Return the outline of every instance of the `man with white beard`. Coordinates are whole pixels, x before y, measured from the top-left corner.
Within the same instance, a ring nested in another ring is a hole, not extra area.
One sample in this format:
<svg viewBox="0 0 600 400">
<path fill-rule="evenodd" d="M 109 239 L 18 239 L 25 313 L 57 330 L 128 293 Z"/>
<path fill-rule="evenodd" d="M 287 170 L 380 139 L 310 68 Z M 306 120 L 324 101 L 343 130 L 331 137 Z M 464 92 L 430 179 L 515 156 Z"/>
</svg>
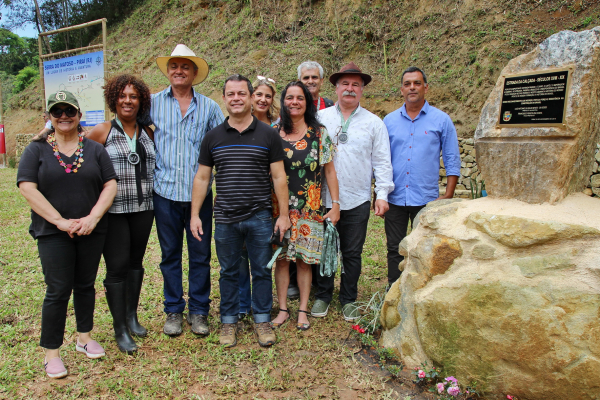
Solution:
<svg viewBox="0 0 600 400">
<path fill-rule="evenodd" d="M 337 148 L 334 160 L 339 186 L 340 219 L 337 225 L 343 262 L 339 297 L 345 321 L 353 321 L 361 317 L 356 304 L 358 290 L 357 286 L 361 271 L 361 256 L 365 240 L 370 212 L 372 176 L 375 176 L 375 192 L 377 196 L 374 207 L 375 215 L 383 217 L 389 207 L 387 200 L 389 194 L 394 188 L 389 139 L 386 127 L 380 118 L 361 107 L 359 103 L 365 86 L 371 81 L 371 76 L 363 73 L 352 61 L 328 79 L 335 86 L 338 101 L 335 107 L 327 108 L 318 112 L 319 121 L 324 125 Z M 333 293 L 335 275 L 328 277 L 317 275 L 316 299 L 310 314 L 315 317 L 326 317 Z M 325 192 L 325 205 L 330 210 L 333 202 L 328 191 Z"/>
</svg>

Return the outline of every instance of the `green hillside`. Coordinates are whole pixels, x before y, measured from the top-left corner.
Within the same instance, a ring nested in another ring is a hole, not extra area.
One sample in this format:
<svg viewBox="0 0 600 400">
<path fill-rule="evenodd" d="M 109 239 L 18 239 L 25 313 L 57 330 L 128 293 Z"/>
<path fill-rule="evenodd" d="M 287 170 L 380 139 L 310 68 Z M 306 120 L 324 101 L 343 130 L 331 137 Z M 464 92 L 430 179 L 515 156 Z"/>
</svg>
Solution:
<svg viewBox="0 0 600 400">
<path fill-rule="evenodd" d="M 365 92 L 366 98 L 362 105 L 382 116 L 403 104 L 399 89 L 399 75 L 409 65 L 421 66 L 428 73 L 430 84 L 429 101 L 452 115 L 460 136 L 472 137 L 480 110 L 503 67 L 512 58 L 531 49 L 550 35 L 562 30 L 584 30 L 600 24 L 600 2 L 588 0 L 508 0 L 503 2 L 466 0 L 461 1 L 405 0 L 378 1 L 374 0 L 292 0 L 288 1 L 260 0 L 148 0 L 122 23 L 109 29 L 108 58 L 110 73 L 133 72 L 142 76 L 155 92 L 169 84 L 156 67 L 155 57 L 169 54 L 177 43 L 184 43 L 209 62 L 211 71 L 207 80 L 195 89 L 220 101 L 220 87 L 227 75 L 238 72 L 253 78 L 258 74 L 274 78 L 280 88 L 296 77 L 296 66 L 308 58 L 323 64 L 327 77 L 349 61 L 354 61 L 366 72 L 373 75 L 374 79 Z M 13 110 L 40 110 L 42 104 L 38 84 L 12 99 L 9 105 Z M 29 123 L 39 124 L 36 111 L 28 118 L 10 119 L 8 133 L 21 131 Z M 325 95 L 335 98 L 332 85 L 326 82 L 323 86 Z"/>
</svg>

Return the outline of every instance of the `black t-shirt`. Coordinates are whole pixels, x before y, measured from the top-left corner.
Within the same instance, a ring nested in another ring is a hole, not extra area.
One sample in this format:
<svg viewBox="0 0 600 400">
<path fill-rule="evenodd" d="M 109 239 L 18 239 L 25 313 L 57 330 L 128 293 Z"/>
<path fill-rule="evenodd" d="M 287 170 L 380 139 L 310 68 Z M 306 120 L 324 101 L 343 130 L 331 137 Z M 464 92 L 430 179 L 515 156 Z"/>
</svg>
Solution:
<svg viewBox="0 0 600 400">
<path fill-rule="evenodd" d="M 30 143 L 22 154 L 17 175 L 17 186 L 21 182 L 32 182 L 38 184 L 38 189 L 56 210 L 66 219 L 75 219 L 87 216 L 98 201 L 101 192 L 105 183 L 113 179 L 118 179 L 108 155 L 103 146 L 94 141 L 83 138 L 83 162 L 77 172 L 66 173 L 53 153 L 52 147 L 45 141 L 38 141 Z M 34 238 L 61 232 L 55 225 L 47 221 L 32 210 L 31 214 L 32 222 L 29 229 L 30 233 Z M 105 233 L 107 226 L 106 214 L 96 226 L 94 233 Z M 62 160 L 68 164 L 74 161 L 76 156 L 68 157 L 61 153 Z"/>
<path fill-rule="evenodd" d="M 246 220 L 258 210 L 272 208 L 270 174 L 270 164 L 284 159 L 285 155 L 278 132 L 274 129 L 254 117 L 249 127 L 241 133 L 228 124 L 228 117 L 223 123 L 207 133 L 202 141 L 199 159 L 199 164 L 216 168 L 216 185 L 217 193 L 214 211 L 215 221 L 222 223 L 231 223 Z"/>
</svg>

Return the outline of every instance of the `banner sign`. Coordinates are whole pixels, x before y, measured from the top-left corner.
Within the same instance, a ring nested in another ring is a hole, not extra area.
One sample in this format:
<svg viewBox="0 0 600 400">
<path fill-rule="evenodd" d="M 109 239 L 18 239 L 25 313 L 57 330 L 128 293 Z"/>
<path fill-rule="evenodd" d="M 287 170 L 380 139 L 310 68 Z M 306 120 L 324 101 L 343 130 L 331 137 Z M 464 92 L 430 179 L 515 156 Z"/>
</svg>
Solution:
<svg viewBox="0 0 600 400">
<path fill-rule="evenodd" d="M 5 133 L 4 132 L 4 125 L 0 125 L 0 154 L 6 154 Z"/>
<path fill-rule="evenodd" d="M 69 57 L 43 62 L 45 90 L 46 96 L 61 90 L 65 90 L 74 94 L 80 106 L 82 114 L 81 126 L 93 126 L 105 121 L 105 110 L 103 90 L 104 80 L 104 58 L 103 51 Z"/>
</svg>

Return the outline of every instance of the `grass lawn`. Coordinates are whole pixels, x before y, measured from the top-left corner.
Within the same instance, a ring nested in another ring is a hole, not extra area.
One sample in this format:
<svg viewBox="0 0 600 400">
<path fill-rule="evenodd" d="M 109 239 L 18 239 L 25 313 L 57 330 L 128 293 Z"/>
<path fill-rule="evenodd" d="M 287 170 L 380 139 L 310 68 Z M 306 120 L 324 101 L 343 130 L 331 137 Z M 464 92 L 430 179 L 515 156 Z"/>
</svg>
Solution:
<svg viewBox="0 0 600 400">
<path fill-rule="evenodd" d="M 171 338 L 163 334 L 162 276 L 159 269 L 160 251 L 155 231 L 151 236 L 145 259 L 146 272 L 139 313 L 141 323 L 149 329 L 148 337 L 136 340 L 141 349 L 136 356 L 128 356 L 118 351 L 113 338 L 112 319 L 109 313 L 102 284 L 106 268 L 101 264 L 96 282 L 96 306 L 94 336 L 105 348 L 107 356 L 100 360 L 89 360 L 82 354 L 75 351 L 76 333 L 72 302 L 69 307 L 64 343 L 61 354 L 70 374 L 64 380 L 47 379 L 42 367 L 43 351 L 38 345 L 41 321 L 41 307 L 45 289 L 36 243 L 28 233 L 29 207 L 15 185 L 16 169 L 0 169 L 0 176 L 0 398 L 151 398 L 218 399 L 288 398 L 293 399 L 340 398 L 344 399 L 367 398 L 375 399 L 398 398 L 398 393 L 387 383 L 388 377 L 369 368 L 356 359 L 357 341 L 345 342 L 351 327 L 341 317 L 337 288 L 328 317 L 321 319 L 311 318 L 312 328 L 306 332 L 296 331 L 295 323 L 298 301 L 289 302 L 293 319 L 277 332 L 279 343 L 268 349 L 260 348 L 250 327 L 245 331 L 234 348 L 225 350 L 218 344 L 219 301 L 218 280 L 219 268 L 214 247 L 212 261 L 212 304 L 209 321 L 212 333 L 206 338 L 196 338 L 186 325 L 181 337 Z M 374 292 L 383 289 L 387 280 L 385 239 L 383 220 L 372 217 L 363 256 L 363 271 L 359 284 L 359 300 L 367 300 Z M 273 315 L 277 315 L 277 303 L 275 299 Z"/>
</svg>

